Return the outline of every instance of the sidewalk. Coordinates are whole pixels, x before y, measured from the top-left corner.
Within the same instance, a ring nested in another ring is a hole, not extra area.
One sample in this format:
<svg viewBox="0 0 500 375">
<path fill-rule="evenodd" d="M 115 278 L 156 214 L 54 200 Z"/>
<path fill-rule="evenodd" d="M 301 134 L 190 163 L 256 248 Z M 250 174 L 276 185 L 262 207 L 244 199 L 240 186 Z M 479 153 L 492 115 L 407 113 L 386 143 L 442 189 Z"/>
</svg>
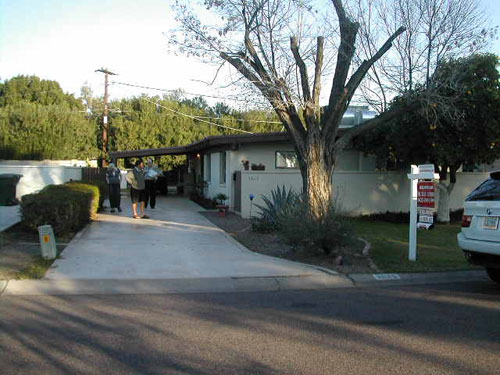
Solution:
<svg viewBox="0 0 500 375">
<path fill-rule="evenodd" d="M 20 212 L 20 205 L 14 206 L 0 206 L 0 232 L 5 230 L 21 221 Z"/>
</svg>

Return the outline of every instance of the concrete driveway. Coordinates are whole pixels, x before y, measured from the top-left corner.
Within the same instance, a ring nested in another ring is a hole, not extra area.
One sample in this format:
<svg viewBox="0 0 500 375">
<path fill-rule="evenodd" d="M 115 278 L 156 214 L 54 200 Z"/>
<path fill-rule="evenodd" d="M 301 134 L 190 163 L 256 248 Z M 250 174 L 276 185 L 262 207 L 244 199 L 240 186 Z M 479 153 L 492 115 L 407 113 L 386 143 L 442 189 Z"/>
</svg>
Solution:
<svg viewBox="0 0 500 375">
<path fill-rule="evenodd" d="M 200 285 L 208 278 L 217 280 L 259 278 L 296 278 L 318 278 L 324 284 L 325 278 L 338 282 L 341 278 L 335 275 L 330 275 L 311 266 L 262 255 L 251 252 L 209 221 L 199 213 L 200 207 L 187 199 L 172 197 L 160 197 L 155 210 L 146 210 L 151 219 L 132 219 L 130 211 L 130 201 L 126 198 L 122 205 L 124 210 L 121 214 L 107 212 L 99 214 L 99 219 L 91 224 L 65 248 L 62 259 L 57 259 L 43 280 L 166 280 L 194 279 L 201 280 Z"/>
</svg>

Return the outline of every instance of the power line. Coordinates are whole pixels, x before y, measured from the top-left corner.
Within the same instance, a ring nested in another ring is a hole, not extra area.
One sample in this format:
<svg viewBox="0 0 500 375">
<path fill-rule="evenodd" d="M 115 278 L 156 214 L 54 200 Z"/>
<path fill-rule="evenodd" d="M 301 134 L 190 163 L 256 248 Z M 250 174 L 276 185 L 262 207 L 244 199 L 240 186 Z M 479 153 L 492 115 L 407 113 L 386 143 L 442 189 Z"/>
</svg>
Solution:
<svg viewBox="0 0 500 375">
<path fill-rule="evenodd" d="M 156 105 L 167 110 L 182 116 L 197 120 L 201 122 L 207 123 L 207 124 L 216 126 L 217 127 L 228 129 L 245 133 L 254 135 L 254 133 L 244 130 L 231 127 L 225 126 L 198 118 L 195 116 L 188 115 L 178 111 L 172 109 L 162 105 L 157 102 L 152 101 L 147 99 L 143 99 L 146 101 Z"/>
<path fill-rule="evenodd" d="M 282 122 L 273 121 L 259 120 L 254 120 L 240 119 L 234 118 L 231 120 L 235 121 L 244 122 L 246 121 L 254 123 L 258 123 L 277 124 L 282 124 Z M 205 119 L 203 118 L 217 120 L 221 120 L 224 118 L 218 117 L 198 116 L 195 117 L 199 119 Z"/>
<path fill-rule="evenodd" d="M 179 90 L 167 89 L 145 86 L 127 83 L 124 82 L 112 81 L 111 84 L 115 84 L 139 88 L 164 92 L 174 93 L 179 92 Z M 196 96 L 212 98 L 217 99 L 223 99 L 243 102 L 247 102 L 247 100 L 243 99 L 227 97 L 203 94 L 198 94 L 194 93 L 184 92 L 181 91 L 182 94 Z"/>
</svg>

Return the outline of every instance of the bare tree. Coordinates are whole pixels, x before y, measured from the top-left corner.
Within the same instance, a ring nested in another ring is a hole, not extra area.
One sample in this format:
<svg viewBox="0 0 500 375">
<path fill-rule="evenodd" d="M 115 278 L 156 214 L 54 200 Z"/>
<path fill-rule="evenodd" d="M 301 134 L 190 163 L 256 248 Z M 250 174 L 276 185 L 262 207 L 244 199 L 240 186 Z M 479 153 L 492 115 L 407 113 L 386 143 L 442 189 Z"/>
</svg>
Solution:
<svg viewBox="0 0 500 375">
<path fill-rule="evenodd" d="M 372 66 L 389 50 L 396 38 L 404 32 L 404 27 L 395 28 L 381 45 L 373 49 L 367 58 L 354 65 L 356 39 L 361 25 L 347 14 L 341 0 L 331 0 L 331 6 L 314 7 L 315 3 L 304 0 L 207 0 L 203 3 L 209 13 L 205 14 L 202 8 L 192 9 L 186 4 L 177 3 L 175 10 L 181 27 L 172 40 L 183 52 L 203 57 L 215 58 L 231 65 L 266 98 L 291 136 L 297 152 L 304 190 L 310 213 L 313 218 L 320 219 L 328 212 L 332 203 L 332 175 L 339 155 L 357 134 L 397 115 L 397 111 L 386 112 L 374 119 L 339 135 L 340 122 L 359 85 Z M 328 70 L 325 61 L 333 64 L 327 106 L 320 107 L 320 97 L 324 74 Z M 334 24 L 323 22 L 331 12 L 332 4 L 338 21 Z M 310 36 L 318 32 L 324 33 L 314 37 Z M 329 29 L 322 29 L 323 25 L 329 25 Z M 318 16 L 322 11 L 325 17 Z"/>
<path fill-rule="evenodd" d="M 386 111 L 388 102 L 396 95 L 414 90 L 418 85 L 429 86 L 433 73 L 440 63 L 452 58 L 457 58 L 470 55 L 484 49 L 496 34 L 497 28 L 489 26 L 488 17 L 481 8 L 479 0 L 354 0 L 351 10 L 359 20 L 361 26 L 358 51 L 362 54 L 360 58 L 373 51 L 377 41 L 386 39 L 395 27 L 404 26 L 407 31 L 395 41 L 393 49 L 373 65 L 368 74 L 361 91 L 364 99 L 380 112 Z"/>
</svg>

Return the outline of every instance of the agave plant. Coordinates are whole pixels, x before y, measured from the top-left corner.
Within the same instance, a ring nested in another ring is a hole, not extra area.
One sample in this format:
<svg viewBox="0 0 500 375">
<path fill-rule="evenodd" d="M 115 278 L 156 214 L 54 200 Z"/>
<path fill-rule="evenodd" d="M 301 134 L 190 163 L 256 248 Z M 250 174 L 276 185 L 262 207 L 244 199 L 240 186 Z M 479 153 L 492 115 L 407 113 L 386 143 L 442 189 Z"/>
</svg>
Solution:
<svg viewBox="0 0 500 375">
<path fill-rule="evenodd" d="M 288 191 L 284 185 L 280 188 L 278 185 L 276 189 L 271 191 L 270 197 L 263 195 L 261 197 L 265 205 L 260 205 L 256 204 L 256 207 L 260 209 L 260 216 L 257 220 L 259 221 L 259 226 L 274 229 L 278 229 L 280 216 L 285 212 L 296 202 L 299 197 L 297 193 L 295 193 L 291 187 Z"/>
</svg>

